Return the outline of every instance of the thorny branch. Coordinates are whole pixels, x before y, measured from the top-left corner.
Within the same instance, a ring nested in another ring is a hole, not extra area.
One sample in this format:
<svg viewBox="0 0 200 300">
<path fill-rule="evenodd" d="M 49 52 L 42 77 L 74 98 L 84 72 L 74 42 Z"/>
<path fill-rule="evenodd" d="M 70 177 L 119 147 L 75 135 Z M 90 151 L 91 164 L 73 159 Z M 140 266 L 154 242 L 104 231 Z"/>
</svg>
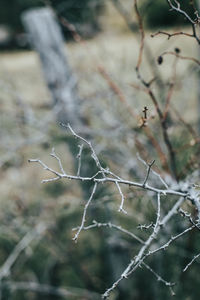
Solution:
<svg viewBox="0 0 200 300">
<path fill-rule="evenodd" d="M 100 223 L 94 220 L 93 219 L 93 224 L 92 224 L 88 226 L 83 228 L 83 230 L 87 230 L 95 228 L 103 227 L 114 228 L 126 234 L 136 240 L 142 244 L 145 244 L 145 242 L 138 237 L 136 235 L 129 231 L 125 229 L 120 226 L 118 226 L 109 222 L 110 223 Z M 168 282 L 165 280 L 153 270 L 150 266 L 143 262 L 142 265 L 143 265 L 151 272 L 152 272 L 157 279 L 157 280 L 162 282 L 163 283 L 167 286 L 173 286 L 175 283 Z M 77 228 L 73 228 L 73 230 L 77 230 Z"/>
<path fill-rule="evenodd" d="M 103 168 L 94 148 L 90 142 L 76 133 L 68 123 L 68 125 L 62 124 L 63 127 L 67 128 L 74 137 L 87 145 L 91 152 L 91 156 L 96 163 L 97 171 L 92 177 L 84 177 L 80 176 L 81 166 L 81 155 L 78 155 L 77 159 L 79 160 L 79 173 L 76 175 L 70 175 L 65 172 L 60 159 L 53 150 L 51 154 L 58 162 L 60 171 L 56 171 L 47 165 L 39 159 L 31 159 L 30 162 L 37 162 L 46 170 L 53 174 L 53 178 L 42 180 L 43 183 L 54 181 L 60 179 L 71 179 L 81 181 L 90 181 L 94 183 L 90 197 L 84 207 L 81 224 L 81 225 L 73 230 L 78 230 L 73 239 L 76 242 L 81 232 L 81 231 L 100 227 L 114 228 L 126 234 L 141 243 L 142 245 L 137 255 L 133 257 L 128 265 L 117 280 L 102 295 L 103 299 L 107 299 L 112 291 L 117 287 L 122 280 L 128 277 L 142 265 L 143 265 L 155 275 L 157 279 L 167 286 L 171 287 L 174 284 L 166 281 L 160 276 L 149 266 L 144 262 L 148 257 L 153 255 L 158 252 L 166 249 L 175 241 L 195 228 L 197 225 L 194 221 L 191 226 L 185 229 L 181 232 L 175 235 L 170 237 L 168 241 L 162 245 L 156 242 L 156 249 L 154 243 L 155 239 L 159 241 L 159 233 L 164 229 L 166 225 L 181 207 L 181 206 L 186 199 L 196 206 L 198 196 L 189 190 L 182 189 L 181 191 L 180 184 L 178 190 L 169 187 L 160 176 L 152 168 L 154 161 L 148 164 L 139 158 L 147 167 L 147 171 L 144 179 L 141 183 L 134 181 L 124 179 L 114 173 L 107 168 Z M 144 241 L 132 232 L 112 223 L 102 223 L 95 221 L 86 227 L 86 217 L 88 209 L 91 203 L 99 183 L 114 183 L 117 187 L 119 194 L 121 198 L 120 211 L 124 212 L 124 207 L 125 197 L 122 191 L 121 186 L 122 184 L 138 188 L 147 192 L 150 191 L 156 195 L 157 203 L 157 210 L 155 223 L 150 226 L 153 230 L 149 237 Z M 174 204 L 165 215 L 161 217 L 162 213 L 161 208 L 161 195 L 163 201 L 168 199 L 166 197 L 171 195 L 178 197 Z M 151 172 L 159 178 L 164 187 L 163 189 L 149 185 L 148 182 Z M 191 261 L 191 265 L 196 258 L 198 258 L 198 256 Z M 150 248 L 154 245 L 153 249 Z"/>
</svg>

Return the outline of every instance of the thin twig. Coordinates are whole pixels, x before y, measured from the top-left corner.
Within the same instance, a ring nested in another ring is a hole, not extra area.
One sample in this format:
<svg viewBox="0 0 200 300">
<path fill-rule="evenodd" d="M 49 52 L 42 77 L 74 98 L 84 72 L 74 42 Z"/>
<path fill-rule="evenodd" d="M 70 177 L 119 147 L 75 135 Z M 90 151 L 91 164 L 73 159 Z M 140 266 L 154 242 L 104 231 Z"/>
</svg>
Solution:
<svg viewBox="0 0 200 300">
<path fill-rule="evenodd" d="M 191 261 L 187 264 L 183 270 L 184 273 L 193 263 L 199 256 L 200 258 L 200 253 L 196 255 L 195 255 Z"/>
<path fill-rule="evenodd" d="M 171 83 L 169 85 L 169 89 L 167 95 L 166 101 L 163 113 L 163 120 L 165 121 L 167 117 L 169 110 L 171 100 L 173 92 L 174 92 L 174 89 L 176 81 L 176 71 L 177 61 L 177 57 L 175 57 L 174 63 L 172 67 L 172 74 Z"/>
<path fill-rule="evenodd" d="M 91 143 L 92 142 L 87 141 L 86 139 L 75 133 L 75 132 L 70 125 L 71 124 L 67 124 L 67 125 L 63 123 L 60 123 L 61 126 L 65 128 L 68 128 L 71 132 L 74 137 L 79 139 L 81 140 L 88 145 L 92 153 L 91 156 L 94 160 L 98 168 L 103 172 L 104 172 L 104 168 L 102 167 L 100 162 Z"/>
<path fill-rule="evenodd" d="M 107 227 L 116 229 L 128 235 L 142 244 L 146 243 L 140 238 L 133 233 L 127 230 L 120 226 L 114 224 L 110 222 L 106 223 L 101 223 L 94 220 L 93 219 L 93 224 L 89 225 L 85 227 L 84 226 L 82 230 L 87 230 L 98 227 Z M 79 228 L 74 228 L 71 230 L 76 230 Z"/>
<path fill-rule="evenodd" d="M 157 278 L 157 280 L 163 283 L 167 286 L 174 286 L 175 284 L 176 283 L 169 282 L 165 280 L 153 270 L 150 266 L 143 262 L 142 265 L 144 265 L 146 268 L 147 269 Z"/>
<path fill-rule="evenodd" d="M 194 36 L 195 35 L 184 32 L 180 31 L 180 32 L 169 33 L 164 31 L 159 31 L 153 34 L 151 34 L 151 36 L 152 38 L 156 36 L 161 34 L 169 36 L 168 37 L 169 40 L 170 38 L 175 36 L 182 35 L 194 38 Z"/>
<path fill-rule="evenodd" d="M 161 182 L 165 187 L 167 190 L 169 187 L 162 177 L 161 176 L 161 175 L 151 168 L 151 172 L 160 179 Z M 141 161 L 144 165 L 148 167 L 148 165 L 140 156 L 138 152 L 137 154 L 136 154 L 139 161 Z"/>
<path fill-rule="evenodd" d="M 143 183 L 143 187 L 145 187 L 149 177 L 150 173 L 152 167 L 155 162 L 155 160 L 154 160 L 150 163 L 146 165 L 148 165 L 147 168 L 147 173 Z"/>
<path fill-rule="evenodd" d="M 145 35 L 143 26 L 143 22 L 140 14 L 139 11 L 137 4 L 137 0 L 134 0 L 134 7 L 135 11 L 138 21 L 139 28 L 141 37 L 140 48 L 139 52 L 138 61 L 136 67 L 136 69 L 139 73 L 139 69 L 142 62 L 143 51 L 144 47 L 144 43 Z"/>
<path fill-rule="evenodd" d="M 80 176 L 81 164 L 81 157 L 83 148 L 83 144 L 79 145 L 79 151 L 77 155 L 78 163 L 77 177 L 78 176 Z"/>
<path fill-rule="evenodd" d="M 73 238 L 73 239 L 76 243 L 80 233 L 84 227 L 84 225 L 86 221 L 86 216 L 87 210 L 91 201 L 92 201 L 94 195 L 97 187 L 97 183 L 95 182 L 91 195 L 84 208 L 82 219 L 80 227 L 79 227 L 77 232 Z"/>
<path fill-rule="evenodd" d="M 61 172 L 64 174 L 65 172 L 62 165 L 60 158 L 56 155 L 55 150 L 56 149 L 52 148 L 52 153 L 50 155 L 56 159 L 58 161 Z"/>
<path fill-rule="evenodd" d="M 118 182 L 116 182 L 116 185 L 118 189 L 119 193 L 121 197 L 121 203 L 118 211 L 120 211 L 121 213 L 121 211 L 126 214 L 127 214 L 127 212 L 123 207 L 125 199 L 124 195 L 123 195 L 122 191 Z"/>
<path fill-rule="evenodd" d="M 178 58 L 185 60 L 189 60 L 199 65 L 200 65 L 200 61 L 192 57 L 183 56 L 175 52 L 171 51 L 167 51 L 163 52 L 160 56 L 162 56 L 162 57 L 166 55 L 172 55 L 177 57 Z"/>
</svg>

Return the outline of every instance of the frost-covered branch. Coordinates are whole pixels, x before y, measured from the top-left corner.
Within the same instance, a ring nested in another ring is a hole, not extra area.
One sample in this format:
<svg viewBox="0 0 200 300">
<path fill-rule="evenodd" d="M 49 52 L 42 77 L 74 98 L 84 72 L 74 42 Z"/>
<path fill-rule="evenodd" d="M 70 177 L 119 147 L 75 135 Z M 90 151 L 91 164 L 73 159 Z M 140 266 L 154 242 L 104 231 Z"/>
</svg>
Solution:
<svg viewBox="0 0 200 300">
<path fill-rule="evenodd" d="M 125 179 L 109 170 L 109 168 L 104 168 L 101 163 L 91 142 L 80 136 L 73 130 L 71 126 L 62 124 L 62 126 L 68 128 L 75 138 L 83 142 L 89 147 L 92 157 L 96 164 L 96 173 L 90 177 L 84 177 L 80 175 L 81 165 L 81 159 L 82 147 L 81 145 L 77 156 L 78 162 L 78 170 L 77 175 L 71 175 L 65 172 L 62 162 L 53 149 L 51 155 L 58 161 L 59 171 L 54 170 L 39 159 L 31 159 L 30 162 L 34 163 L 38 163 L 47 171 L 51 173 L 53 177 L 49 179 L 45 179 L 41 182 L 45 183 L 61 179 L 66 179 L 78 181 L 90 181 L 93 186 L 91 194 L 84 207 L 82 218 L 80 226 L 73 229 L 77 231 L 73 239 L 76 242 L 81 232 L 81 231 L 101 227 L 113 228 L 126 234 L 141 243 L 141 247 L 136 255 L 132 258 L 127 266 L 116 281 L 105 291 L 102 297 L 105 299 L 109 298 L 111 293 L 120 283 L 124 279 L 128 277 L 142 265 L 143 265 L 156 276 L 157 280 L 163 281 L 161 282 L 170 287 L 174 284 L 168 282 L 163 279 L 152 269 L 144 261 L 149 257 L 160 251 L 167 249 L 172 243 L 195 228 L 198 225 L 194 222 L 190 227 L 186 228 L 181 232 L 175 235 L 171 235 L 168 240 L 162 245 L 158 242 L 154 243 L 159 239 L 159 234 L 163 231 L 166 225 L 177 213 L 184 201 L 187 199 L 194 205 L 197 200 L 196 195 L 192 192 L 188 184 L 188 189 L 180 183 L 176 185 L 171 186 L 166 183 L 159 174 L 152 169 L 155 160 L 148 164 L 139 157 L 139 159 L 147 168 L 146 173 L 141 181 L 134 181 Z M 121 185 L 128 185 L 129 187 L 138 188 L 146 192 L 151 191 L 154 195 L 153 200 L 157 198 L 157 208 L 155 221 L 147 227 L 153 231 L 145 241 L 133 233 L 121 227 L 110 222 L 104 223 L 93 221 L 93 223 L 87 226 L 86 223 L 86 217 L 88 209 L 94 197 L 97 188 L 100 183 L 112 183 L 116 185 L 121 201 L 119 211 L 125 212 L 124 207 L 125 201 L 125 197 L 122 190 Z M 172 196 L 178 198 L 170 209 L 166 212 L 162 210 L 161 202 L 168 201 L 168 196 Z M 164 188 L 149 185 L 148 182 L 152 174 L 158 177 L 159 181 L 163 184 Z"/>
</svg>

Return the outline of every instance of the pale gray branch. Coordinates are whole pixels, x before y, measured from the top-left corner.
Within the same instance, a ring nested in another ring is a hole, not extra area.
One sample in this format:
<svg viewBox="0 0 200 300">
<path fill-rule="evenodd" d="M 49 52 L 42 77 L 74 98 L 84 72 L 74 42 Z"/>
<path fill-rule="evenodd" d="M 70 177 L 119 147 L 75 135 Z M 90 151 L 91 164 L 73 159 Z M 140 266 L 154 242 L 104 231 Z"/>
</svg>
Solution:
<svg viewBox="0 0 200 300">
<path fill-rule="evenodd" d="M 84 225 L 86 221 L 86 216 L 87 210 L 93 198 L 97 187 L 97 183 L 95 183 L 90 197 L 86 204 L 85 205 L 83 215 L 82 217 L 82 221 L 80 227 L 79 227 L 77 232 L 73 238 L 74 241 L 76 242 L 81 231 L 84 227 Z"/>
<path fill-rule="evenodd" d="M 40 238 L 43 233 L 45 232 L 46 228 L 47 228 L 45 224 L 41 222 L 33 229 L 25 234 L 25 235 L 21 240 L 15 247 L 2 266 L 1 265 L 0 272 L 0 280 L 1 282 L 2 278 L 9 276 L 10 270 L 17 259 L 18 257 L 25 248 L 27 248 L 32 241 L 37 238 Z"/>
<path fill-rule="evenodd" d="M 108 223 L 101 223 L 94 220 L 93 219 L 93 224 L 89 225 L 85 227 L 83 227 L 83 230 L 87 230 L 98 227 L 107 227 L 116 229 L 124 233 L 125 233 L 135 239 L 139 242 L 143 244 L 145 243 L 144 241 L 133 233 L 127 230 L 120 226 L 114 224 L 110 222 Z M 73 228 L 73 230 L 77 230 L 77 228 Z"/>
</svg>

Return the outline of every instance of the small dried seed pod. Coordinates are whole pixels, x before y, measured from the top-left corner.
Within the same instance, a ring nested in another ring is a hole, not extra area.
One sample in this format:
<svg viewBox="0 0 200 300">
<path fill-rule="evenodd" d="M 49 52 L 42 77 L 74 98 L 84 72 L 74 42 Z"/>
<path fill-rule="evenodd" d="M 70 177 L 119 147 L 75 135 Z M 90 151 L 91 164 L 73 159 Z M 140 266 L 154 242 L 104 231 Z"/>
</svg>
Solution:
<svg viewBox="0 0 200 300">
<path fill-rule="evenodd" d="M 176 47 L 174 50 L 178 55 L 181 51 L 180 49 Z"/>
<path fill-rule="evenodd" d="M 158 64 L 161 65 L 163 61 L 163 57 L 161 56 L 159 56 L 157 60 Z"/>
</svg>

